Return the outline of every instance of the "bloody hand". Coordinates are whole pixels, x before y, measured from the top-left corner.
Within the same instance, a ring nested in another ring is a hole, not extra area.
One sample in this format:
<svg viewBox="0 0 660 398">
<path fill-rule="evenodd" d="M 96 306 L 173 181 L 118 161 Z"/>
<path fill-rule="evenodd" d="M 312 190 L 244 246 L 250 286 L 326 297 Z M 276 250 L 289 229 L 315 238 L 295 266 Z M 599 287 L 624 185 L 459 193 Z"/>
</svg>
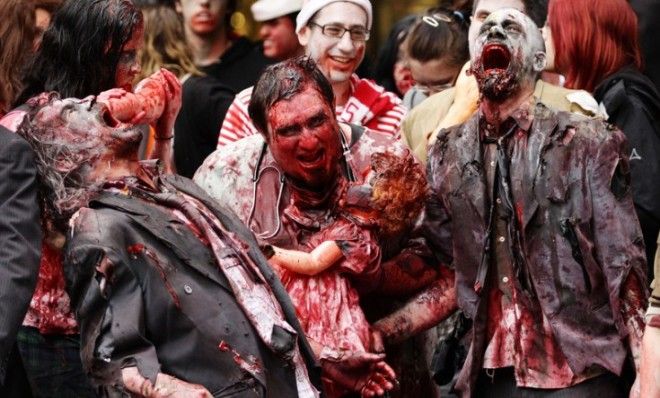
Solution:
<svg viewBox="0 0 660 398">
<path fill-rule="evenodd" d="M 182 103 L 182 88 L 180 83 L 174 74 L 165 69 L 161 68 L 159 72 L 164 80 L 165 98 L 165 108 L 155 126 L 156 134 L 156 139 L 166 139 L 172 135 L 174 124 Z"/>
<path fill-rule="evenodd" d="M 324 376 L 330 379 L 348 390 L 360 393 L 362 397 L 367 397 L 382 396 L 385 392 L 393 389 L 396 382 L 396 375 L 392 368 L 383 360 L 385 355 L 362 352 L 343 352 L 340 356 L 333 358 L 321 358 L 321 362 Z"/>
</svg>

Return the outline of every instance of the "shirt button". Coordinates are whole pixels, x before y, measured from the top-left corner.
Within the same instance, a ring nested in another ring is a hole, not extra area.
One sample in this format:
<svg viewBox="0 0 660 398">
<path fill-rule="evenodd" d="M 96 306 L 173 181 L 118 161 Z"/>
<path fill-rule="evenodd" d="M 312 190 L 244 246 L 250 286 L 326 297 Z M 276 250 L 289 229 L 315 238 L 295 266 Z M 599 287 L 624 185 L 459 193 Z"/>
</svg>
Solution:
<svg viewBox="0 0 660 398">
<path fill-rule="evenodd" d="M 502 278 L 502 282 L 504 283 L 508 283 L 509 279 L 507 276 L 505 276 Z"/>
<path fill-rule="evenodd" d="M 491 161 L 490 164 L 491 167 L 493 167 L 497 164 L 496 163 L 495 161 Z"/>
<path fill-rule="evenodd" d="M 192 292 L 192 288 L 188 285 L 184 285 L 184 292 L 187 294 L 191 294 Z"/>
<path fill-rule="evenodd" d="M 501 204 L 501 199 L 499 198 L 497 198 L 496 201 L 497 204 Z"/>
<path fill-rule="evenodd" d="M 504 236 L 500 236 L 498 239 L 499 242 L 501 243 L 505 242 L 505 238 Z"/>
</svg>

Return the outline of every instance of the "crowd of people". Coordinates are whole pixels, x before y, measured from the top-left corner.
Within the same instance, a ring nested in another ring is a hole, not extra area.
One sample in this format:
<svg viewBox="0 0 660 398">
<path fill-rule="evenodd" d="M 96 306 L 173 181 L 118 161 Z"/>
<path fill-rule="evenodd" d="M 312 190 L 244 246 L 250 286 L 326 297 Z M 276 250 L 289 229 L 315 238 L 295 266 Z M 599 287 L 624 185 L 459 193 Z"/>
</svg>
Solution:
<svg viewBox="0 0 660 398">
<path fill-rule="evenodd" d="M 644 0 L 439 0 L 438 6 L 396 21 L 374 60 L 364 62 L 374 27 L 374 3 L 369 0 L 258 0 L 250 4 L 260 41 L 236 34 L 231 23 L 239 0 L 2 0 L 0 6 L 0 176 L 0 330 L 0 396 L 5 397 L 471 397 L 660 397 L 660 88 L 657 46 L 653 45 L 660 10 Z"/>
</svg>

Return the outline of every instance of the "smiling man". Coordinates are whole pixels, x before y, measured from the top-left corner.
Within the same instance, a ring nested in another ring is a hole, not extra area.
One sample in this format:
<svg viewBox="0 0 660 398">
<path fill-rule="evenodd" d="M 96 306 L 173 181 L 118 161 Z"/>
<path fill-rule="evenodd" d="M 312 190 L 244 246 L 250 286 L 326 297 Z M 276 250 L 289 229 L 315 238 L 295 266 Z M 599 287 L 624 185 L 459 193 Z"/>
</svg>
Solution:
<svg viewBox="0 0 660 398">
<path fill-rule="evenodd" d="M 601 120 L 549 109 L 534 98 L 534 87 L 545 64 L 543 39 L 537 26 L 518 10 L 506 9 L 490 13 L 479 30 L 473 47 L 471 72 L 476 78 L 482 99 L 476 114 L 465 123 L 440 132 L 429 153 L 429 178 L 432 191 L 425 222 L 426 235 L 439 257 L 455 266 L 458 305 L 474 322 L 470 352 L 456 384 L 463 396 L 511 397 L 515 396 L 548 397 L 558 393 L 563 397 L 620 397 L 627 394 L 631 381 L 621 377 L 628 357 L 638 361 L 646 297 L 644 247 L 631 196 L 625 137 L 619 130 Z"/>
<path fill-rule="evenodd" d="M 304 54 L 304 50 L 297 38 L 295 30 L 297 16 L 302 6 L 302 0 L 259 0 L 250 7 L 255 21 L 260 22 L 259 35 L 263 43 L 263 52 L 266 57 L 279 61 Z"/>
<path fill-rule="evenodd" d="M 330 82 L 336 99 L 335 110 L 338 121 L 360 125 L 390 135 L 396 135 L 406 111 L 395 94 L 386 91 L 369 80 L 360 78 L 354 73 L 364 58 L 366 42 L 369 38 L 372 21 L 372 7 L 369 0 L 310 0 L 305 2 L 297 18 L 296 31 L 300 42 L 305 48 L 305 53 L 313 59 Z M 218 147 L 258 133 L 249 117 L 247 109 L 252 93 L 252 87 L 238 94 L 228 112 L 220 132 Z"/>
</svg>

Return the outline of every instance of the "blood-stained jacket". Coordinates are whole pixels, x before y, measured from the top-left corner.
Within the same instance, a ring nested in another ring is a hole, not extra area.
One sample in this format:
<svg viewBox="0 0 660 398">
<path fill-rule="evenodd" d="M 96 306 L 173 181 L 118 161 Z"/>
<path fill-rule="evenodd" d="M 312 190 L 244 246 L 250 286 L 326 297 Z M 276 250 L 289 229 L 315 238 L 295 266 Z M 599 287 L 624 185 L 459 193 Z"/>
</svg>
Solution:
<svg viewBox="0 0 660 398">
<path fill-rule="evenodd" d="M 294 369 L 286 354 L 297 342 L 303 351 L 308 349 L 297 321 L 287 318 L 299 330 L 298 336 L 272 331 L 273 346 L 282 348 L 282 353 L 276 354 L 260 340 L 254 326 L 240 305 L 229 281 L 218 265 L 212 251 L 177 214 L 147 201 L 121 194 L 105 192 L 74 216 L 71 236 L 66 246 L 65 269 L 69 291 L 81 329 L 81 355 L 85 369 L 92 381 L 104 395 L 123 395 L 120 368 L 136 365 L 142 375 L 154 382 L 157 373 L 161 372 L 205 387 L 216 397 L 270 396 L 277 397 L 298 397 Z M 166 177 L 170 185 L 204 203 L 232 233 L 220 237 L 226 246 L 226 260 L 235 262 L 238 268 L 243 261 L 265 261 L 251 235 L 233 215 L 219 208 L 192 181 L 178 177 Z M 284 303 L 281 298 L 289 299 L 280 284 L 281 294 L 277 296 L 282 308 L 289 306 L 289 313 L 294 315 L 291 303 Z M 272 272 L 262 275 L 270 283 L 279 284 Z M 245 254 L 237 255 L 235 250 L 247 247 Z M 260 278 L 254 275 L 254 283 L 262 283 Z"/>
<path fill-rule="evenodd" d="M 624 339 L 627 333 L 622 313 L 621 286 L 632 271 L 646 287 L 644 249 L 641 233 L 631 199 L 627 149 L 625 138 L 619 130 L 599 119 L 592 119 L 564 112 L 555 112 L 537 103 L 529 133 L 511 136 L 513 148 L 509 168 L 512 199 L 521 236 L 522 257 L 527 265 L 535 296 L 573 373 L 581 373 L 588 367 L 597 365 L 619 375 L 627 354 Z M 442 131 L 429 153 L 428 172 L 432 193 L 425 222 L 426 236 L 438 256 L 455 267 L 458 304 L 467 315 L 475 320 L 471 353 L 459 378 L 458 387 L 467 396 L 482 366 L 483 351 L 486 347 L 485 316 L 487 306 L 477 282 L 480 268 L 484 266 L 483 255 L 488 236 L 489 198 L 483 164 L 479 128 L 479 115 L 475 116 L 464 124 Z"/>
</svg>

